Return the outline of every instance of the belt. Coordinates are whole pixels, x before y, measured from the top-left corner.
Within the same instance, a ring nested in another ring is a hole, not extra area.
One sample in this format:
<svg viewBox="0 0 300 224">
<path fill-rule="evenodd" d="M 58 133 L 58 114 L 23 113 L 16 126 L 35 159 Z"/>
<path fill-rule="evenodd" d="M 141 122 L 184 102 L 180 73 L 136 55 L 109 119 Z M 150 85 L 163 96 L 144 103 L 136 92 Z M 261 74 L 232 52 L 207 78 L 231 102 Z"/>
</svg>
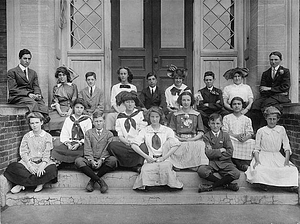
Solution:
<svg viewBox="0 0 300 224">
<path fill-rule="evenodd" d="M 42 162 L 42 159 L 38 159 L 40 160 L 29 160 L 32 162 L 38 164 Z"/>
<path fill-rule="evenodd" d="M 153 158 L 158 158 L 162 157 L 162 155 L 153 155 Z"/>
</svg>

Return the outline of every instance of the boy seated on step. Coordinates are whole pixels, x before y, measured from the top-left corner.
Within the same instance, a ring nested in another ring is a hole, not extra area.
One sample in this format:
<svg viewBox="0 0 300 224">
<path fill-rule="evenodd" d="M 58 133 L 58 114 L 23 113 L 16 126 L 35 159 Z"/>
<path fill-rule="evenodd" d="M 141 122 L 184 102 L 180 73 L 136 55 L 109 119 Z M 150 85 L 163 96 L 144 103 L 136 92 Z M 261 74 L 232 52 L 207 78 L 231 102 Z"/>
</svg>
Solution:
<svg viewBox="0 0 300 224">
<path fill-rule="evenodd" d="M 218 187 L 224 187 L 230 190 L 234 191 L 238 191 L 239 187 L 236 183 L 232 183 L 233 180 L 239 179 L 240 173 L 231 160 L 233 152 L 233 148 L 231 140 L 229 135 L 221 130 L 222 124 L 222 115 L 214 113 L 209 116 L 208 124 L 211 130 L 205 134 L 203 138 L 206 146 L 204 151 L 209 159 L 209 165 L 204 165 L 199 167 L 197 172 L 200 177 L 212 182 L 214 183 L 208 185 L 200 184 L 198 191 L 199 193 L 207 191 L 211 191 Z M 216 177 L 213 173 L 220 173 L 221 178 Z"/>
<path fill-rule="evenodd" d="M 94 184 L 97 183 L 99 184 L 101 193 L 105 193 L 108 189 L 108 187 L 104 180 L 101 177 L 105 174 L 114 170 L 117 166 L 117 160 L 114 156 L 110 156 L 106 149 L 108 144 L 113 140 L 113 134 L 109 131 L 104 129 L 105 120 L 103 112 L 96 111 L 93 115 L 93 123 L 94 127 L 86 132 L 85 137 L 84 152 L 84 156 L 76 159 L 75 162 L 76 167 L 78 168 L 85 174 L 91 178 L 86 187 L 86 190 L 91 193 L 94 189 Z M 96 175 L 94 171 L 97 171 Z"/>
</svg>

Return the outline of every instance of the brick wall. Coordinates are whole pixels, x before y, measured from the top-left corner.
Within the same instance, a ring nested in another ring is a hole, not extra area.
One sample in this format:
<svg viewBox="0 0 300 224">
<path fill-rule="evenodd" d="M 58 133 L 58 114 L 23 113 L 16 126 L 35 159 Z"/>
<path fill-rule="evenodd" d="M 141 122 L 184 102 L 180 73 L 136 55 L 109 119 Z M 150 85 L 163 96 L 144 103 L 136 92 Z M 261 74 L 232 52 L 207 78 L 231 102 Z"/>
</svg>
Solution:
<svg viewBox="0 0 300 224">
<path fill-rule="evenodd" d="M 287 134 L 289 138 L 292 151 L 291 161 L 297 166 L 300 171 L 300 114 L 285 114 L 281 117 L 280 124 L 282 125 L 286 128 Z"/>
<path fill-rule="evenodd" d="M 0 103 L 2 103 L 6 102 L 7 96 L 6 78 L 7 66 L 7 37 L 6 32 L 7 34 L 6 23 L 6 1 L 4 0 L 0 0 Z"/>
<path fill-rule="evenodd" d="M 16 161 L 19 157 L 18 150 L 19 152 L 19 146 L 22 138 L 25 133 L 29 131 L 29 127 L 26 121 L 25 116 L 26 115 L 0 115 L 0 174 L 2 174 L 5 169 L 10 162 Z"/>
</svg>

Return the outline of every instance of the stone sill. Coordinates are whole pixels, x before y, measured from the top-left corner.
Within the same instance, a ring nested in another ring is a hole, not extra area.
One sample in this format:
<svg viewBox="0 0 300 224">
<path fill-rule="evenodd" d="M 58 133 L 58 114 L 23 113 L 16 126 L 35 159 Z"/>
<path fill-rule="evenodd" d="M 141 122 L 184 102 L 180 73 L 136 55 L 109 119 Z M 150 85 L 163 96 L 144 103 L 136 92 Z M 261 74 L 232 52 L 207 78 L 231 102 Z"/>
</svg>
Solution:
<svg viewBox="0 0 300 224">
<path fill-rule="evenodd" d="M 300 103 L 289 103 L 287 104 L 283 104 L 283 114 L 300 114 Z"/>
<path fill-rule="evenodd" d="M 19 105 L 5 104 L 0 104 L 0 116 L 15 115 L 25 115 L 26 112 L 28 112 L 28 108 L 24 106 Z"/>
</svg>

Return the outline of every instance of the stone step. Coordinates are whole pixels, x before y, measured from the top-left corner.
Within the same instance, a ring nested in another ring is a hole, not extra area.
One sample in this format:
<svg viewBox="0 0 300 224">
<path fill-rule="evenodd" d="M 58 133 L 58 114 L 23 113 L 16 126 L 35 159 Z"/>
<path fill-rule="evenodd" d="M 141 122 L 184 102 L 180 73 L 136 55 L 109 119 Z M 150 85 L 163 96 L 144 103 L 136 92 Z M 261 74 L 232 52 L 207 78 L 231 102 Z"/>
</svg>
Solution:
<svg viewBox="0 0 300 224">
<path fill-rule="evenodd" d="M 78 171 L 64 170 L 59 170 L 58 177 L 58 182 L 55 184 L 51 184 L 51 188 L 85 188 L 86 184 L 88 183 L 89 179 L 86 175 Z M 125 188 L 132 189 L 132 187 L 138 174 L 134 172 L 130 171 L 114 171 L 106 174 L 103 178 L 110 188 Z M 179 180 L 183 182 L 185 188 L 198 188 L 200 183 L 205 184 L 209 182 L 200 178 L 196 172 L 188 171 L 178 171 L 176 173 Z M 239 184 L 240 187 L 248 187 L 249 183 L 246 182 L 246 177 L 243 171 L 241 174 L 239 180 L 234 181 Z"/>
<path fill-rule="evenodd" d="M 257 204 L 272 205 L 279 204 L 298 205 L 298 194 L 282 191 L 284 190 L 271 190 L 267 192 L 263 192 L 257 189 L 241 187 L 238 192 L 234 192 L 224 189 L 217 190 L 210 192 L 197 193 L 197 188 L 185 188 L 181 191 L 175 192 L 171 192 L 164 190 L 157 190 L 157 189 L 146 192 L 135 191 L 128 189 L 110 188 L 107 193 L 102 194 L 96 188 L 94 192 L 87 192 L 83 189 L 73 188 L 47 188 L 38 193 L 34 193 L 32 189 L 27 189 L 17 194 L 8 193 L 6 196 L 6 205 L 10 206 L 33 205 L 46 205 L 85 204 L 134 204 L 138 205 L 161 204 L 217 204 L 230 205 Z"/>
</svg>

